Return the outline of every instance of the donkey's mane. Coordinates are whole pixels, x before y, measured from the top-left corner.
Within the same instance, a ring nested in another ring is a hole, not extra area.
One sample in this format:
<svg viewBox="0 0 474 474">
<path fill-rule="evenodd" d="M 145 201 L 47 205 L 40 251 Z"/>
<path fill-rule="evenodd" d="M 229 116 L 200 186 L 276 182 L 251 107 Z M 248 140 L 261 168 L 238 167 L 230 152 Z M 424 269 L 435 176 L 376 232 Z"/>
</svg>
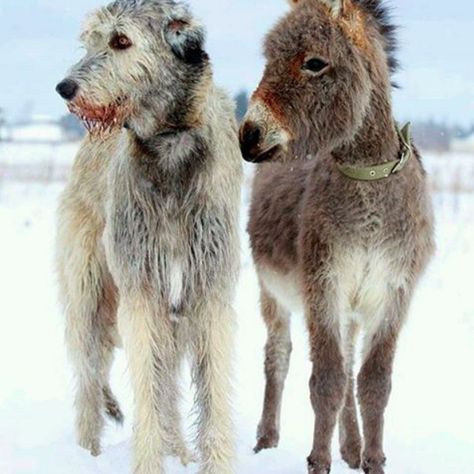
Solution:
<svg viewBox="0 0 474 474">
<path fill-rule="evenodd" d="M 388 68 L 393 75 L 399 67 L 399 63 L 396 57 L 396 53 L 398 48 L 398 43 L 396 34 L 397 28 L 392 21 L 391 9 L 384 0 L 354 0 L 365 12 L 373 17 L 384 40 L 384 48 L 387 55 Z"/>
</svg>

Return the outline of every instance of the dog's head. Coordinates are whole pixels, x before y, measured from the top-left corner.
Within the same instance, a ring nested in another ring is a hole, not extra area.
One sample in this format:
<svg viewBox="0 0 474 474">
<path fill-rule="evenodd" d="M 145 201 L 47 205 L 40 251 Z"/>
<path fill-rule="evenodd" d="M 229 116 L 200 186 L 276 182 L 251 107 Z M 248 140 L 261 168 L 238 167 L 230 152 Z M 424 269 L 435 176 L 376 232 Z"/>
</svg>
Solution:
<svg viewBox="0 0 474 474">
<path fill-rule="evenodd" d="M 204 95 L 201 91 L 210 83 L 211 71 L 209 59 L 204 49 L 205 33 L 203 27 L 194 19 L 186 6 L 171 0 L 118 0 L 105 7 L 93 12 L 87 19 L 80 39 L 86 50 L 86 54 L 70 71 L 67 77 L 57 85 L 57 91 L 68 103 L 69 109 L 81 118 L 91 133 L 102 133 L 127 124 L 143 135 L 153 133 L 161 127 L 172 128 L 197 119 L 193 114 L 193 98 Z"/>
</svg>

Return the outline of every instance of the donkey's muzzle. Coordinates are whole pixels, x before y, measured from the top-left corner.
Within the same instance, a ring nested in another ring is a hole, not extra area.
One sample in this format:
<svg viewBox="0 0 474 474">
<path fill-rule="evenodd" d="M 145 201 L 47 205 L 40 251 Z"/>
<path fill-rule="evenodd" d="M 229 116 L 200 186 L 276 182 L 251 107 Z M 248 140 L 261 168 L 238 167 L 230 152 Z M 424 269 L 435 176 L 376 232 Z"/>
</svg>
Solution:
<svg viewBox="0 0 474 474">
<path fill-rule="evenodd" d="M 256 159 L 260 153 L 260 143 L 262 134 L 261 130 L 258 125 L 252 122 L 245 122 L 240 131 L 240 144 L 241 150 L 243 157 L 246 161 L 252 162 L 256 162 Z"/>
<path fill-rule="evenodd" d="M 261 128 L 253 122 L 245 122 L 240 131 L 240 145 L 243 158 L 247 161 L 253 163 L 261 163 L 267 161 L 269 161 L 277 155 L 282 148 L 280 144 L 278 143 L 269 144 L 265 137 Z"/>
<path fill-rule="evenodd" d="M 74 80 L 70 79 L 65 79 L 56 86 L 56 90 L 59 95 L 64 99 L 69 101 L 73 99 L 76 95 L 79 88 L 79 86 Z"/>
</svg>

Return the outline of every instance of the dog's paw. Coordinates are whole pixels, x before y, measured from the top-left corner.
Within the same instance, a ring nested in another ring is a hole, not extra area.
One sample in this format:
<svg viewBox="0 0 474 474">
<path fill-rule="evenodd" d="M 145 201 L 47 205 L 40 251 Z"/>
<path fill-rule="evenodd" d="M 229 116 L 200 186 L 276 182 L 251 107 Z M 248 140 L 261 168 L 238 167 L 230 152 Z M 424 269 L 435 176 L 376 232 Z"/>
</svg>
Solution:
<svg viewBox="0 0 474 474">
<path fill-rule="evenodd" d="M 124 416 L 120 408 L 120 406 L 112 392 L 109 387 L 104 387 L 103 391 L 104 395 L 104 407 L 106 416 L 110 419 L 116 422 L 117 424 L 122 425 L 124 421 Z"/>
<path fill-rule="evenodd" d="M 120 425 L 123 425 L 124 420 L 124 416 L 122 412 L 118 403 L 114 400 L 109 400 L 106 402 L 105 409 L 105 413 L 109 419 L 110 419 Z"/>
<path fill-rule="evenodd" d="M 79 446 L 88 451 L 89 451 L 92 456 L 96 457 L 100 455 L 102 451 L 100 441 L 97 439 L 84 438 L 80 438 L 78 441 Z"/>
<path fill-rule="evenodd" d="M 178 447 L 174 447 L 169 450 L 169 455 L 176 458 L 180 460 L 181 464 L 185 467 L 192 463 L 196 463 L 198 460 L 197 454 L 190 450 L 185 446 Z"/>
</svg>

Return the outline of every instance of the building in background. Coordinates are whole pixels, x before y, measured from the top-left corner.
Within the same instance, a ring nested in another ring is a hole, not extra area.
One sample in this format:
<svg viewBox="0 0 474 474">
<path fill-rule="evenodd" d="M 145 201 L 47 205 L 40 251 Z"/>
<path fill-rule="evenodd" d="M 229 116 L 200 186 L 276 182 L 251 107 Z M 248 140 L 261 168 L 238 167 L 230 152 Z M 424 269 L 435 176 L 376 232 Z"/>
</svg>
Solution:
<svg viewBox="0 0 474 474">
<path fill-rule="evenodd" d="M 57 143 L 66 141 L 63 129 L 60 124 L 60 122 L 45 115 L 34 115 L 29 119 L 11 123 L 3 124 L 2 141 L 30 144 Z"/>
<path fill-rule="evenodd" d="M 10 123 L 3 119 L 0 111 L 0 140 L 22 144 L 54 144 L 77 141 L 81 139 L 85 132 L 79 121 L 74 116 L 70 115 L 65 116 L 58 120 L 52 118 L 46 115 L 32 114 L 29 118 Z"/>
</svg>

